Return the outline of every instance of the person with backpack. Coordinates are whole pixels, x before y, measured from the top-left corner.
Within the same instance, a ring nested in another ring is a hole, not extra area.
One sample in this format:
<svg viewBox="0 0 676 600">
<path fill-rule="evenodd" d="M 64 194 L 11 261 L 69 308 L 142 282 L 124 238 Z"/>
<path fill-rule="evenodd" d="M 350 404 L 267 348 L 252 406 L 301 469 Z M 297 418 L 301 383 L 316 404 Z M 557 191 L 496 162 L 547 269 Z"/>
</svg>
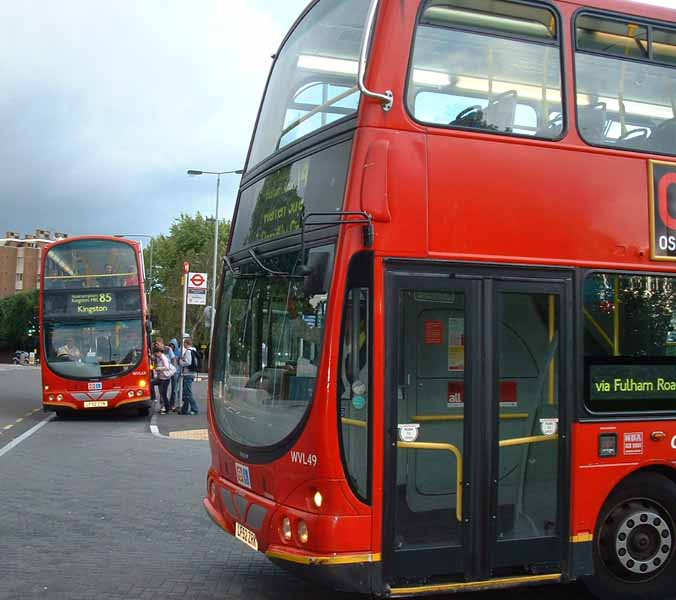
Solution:
<svg viewBox="0 0 676 600">
<path fill-rule="evenodd" d="M 195 376 L 201 366 L 199 356 L 192 344 L 191 338 L 185 338 L 183 344 L 184 348 L 179 363 L 182 369 L 182 377 L 183 381 L 181 414 L 186 415 L 195 415 L 199 413 L 198 406 L 193 396 L 192 387 Z"/>
</svg>

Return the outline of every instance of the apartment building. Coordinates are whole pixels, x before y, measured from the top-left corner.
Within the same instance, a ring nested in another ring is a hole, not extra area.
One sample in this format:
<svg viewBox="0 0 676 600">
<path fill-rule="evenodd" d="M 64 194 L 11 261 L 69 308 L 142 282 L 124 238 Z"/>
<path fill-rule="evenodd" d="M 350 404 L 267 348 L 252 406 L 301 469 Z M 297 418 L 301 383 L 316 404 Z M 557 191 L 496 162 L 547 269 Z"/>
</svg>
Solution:
<svg viewBox="0 0 676 600">
<path fill-rule="evenodd" d="M 22 238 L 19 233 L 10 231 L 6 233 L 5 238 L 0 238 L 0 299 L 20 292 L 39 288 L 39 283 L 42 249 L 48 244 L 56 239 L 61 239 L 67 237 L 65 233 L 56 232 L 53 237 L 50 230 L 37 229 L 34 235 L 27 234 Z"/>
</svg>

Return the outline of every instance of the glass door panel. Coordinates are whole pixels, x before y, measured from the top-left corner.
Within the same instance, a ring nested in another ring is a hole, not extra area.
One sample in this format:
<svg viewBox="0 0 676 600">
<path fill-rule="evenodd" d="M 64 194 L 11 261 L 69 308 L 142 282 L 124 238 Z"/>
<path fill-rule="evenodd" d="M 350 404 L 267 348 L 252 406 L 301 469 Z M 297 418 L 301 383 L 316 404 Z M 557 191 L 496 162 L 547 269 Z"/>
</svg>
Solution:
<svg viewBox="0 0 676 600">
<path fill-rule="evenodd" d="M 400 302 L 403 309 L 403 327 L 405 343 L 402 355 L 402 375 L 398 395 L 398 421 L 396 543 L 397 548 L 425 545 L 461 546 L 462 461 L 464 430 L 465 363 L 465 294 L 461 292 L 437 292 L 405 290 L 400 292 Z"/>
<path fill-rule="evenodd" d="M 557 372 L 559 366 L 559 294 L 502 292 L 499 299 L 498 332 L 499 343 L 498 378 L 499 387 L 498 486 L 497 541 L 548 537 L 557 535 L 559 391 Z"/>
<path fill-rule="evenodd" d="M 565 472 L 561 450 L 566 414 L 562 400 L 564 375 L 569 380 L 569 338 L 563 323 L 570 324 L 570 273 L 518 269 L 458 268 L 457 272 L 434 266 L 422 267 L 419 275 L 394 270 L 388 277 L 389 320 L 387 330 L 388 374 L 391 390 L 388 396 L 388 450 L 384 564 L 386 577 L 394 584 L 435 577 L 449 582 L 482 581 L 494 578 L 558 572 L 565 549 L 562 539 L 567 526 Z"/>
</svg>

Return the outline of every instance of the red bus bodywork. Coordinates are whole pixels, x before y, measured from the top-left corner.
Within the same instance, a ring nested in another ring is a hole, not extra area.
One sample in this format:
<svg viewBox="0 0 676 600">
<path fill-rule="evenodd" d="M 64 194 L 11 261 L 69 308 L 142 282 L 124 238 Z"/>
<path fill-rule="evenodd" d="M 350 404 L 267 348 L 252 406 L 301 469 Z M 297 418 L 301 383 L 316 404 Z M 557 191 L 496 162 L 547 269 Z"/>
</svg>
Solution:
<svg viewBox="0 0 676 600">
<path fill-rule="evenodd" d="M 42 254 L 41 263 L 41 277 L 39 311 L 41 343 L 40 348 L 43 406 L 44 410 L 65 414 L 69 412 L 80 411 L 88 412 L 126 408 L 138 409 L 140 413 L 147 414 L 151 405 L 150 386 L 151 374 L 148 338 L 145 329 L 147 310 L 146 299 L 144 291 L 144 265 L 141 247 L 137 242 L 118 237 L 106 236 L 78 236 L 60 240 L 46 246 Z M 45 266 L 49 251 L 55 248 L 83 240 L 106 241 L 125 244 L 133 248 L 137 267 L 141 312 L 138 317 L 143 324 L 141 361 L 132 372 L 119 375 L 89 379 L 72 379 L 56 373 L 49 367 L 45 347 L 43 320 L 44 316 Z M 99 406 L 91 405 L 99 402 Z"/>
<path fill-rule="evenodd" d="M 590 550 L 601 508 L 618 484 L 637 471 L 663 473 L 676 482 L 676 422 L 672 419 L 620 421 L 590 418 L 580 422 L 573 408 L 565 431 L 570 445 L 568 553 L 563 571 L 553 576 L 491 580 L 475 582 L 390 588 L 382 573 L 386 463 L 387 436 L 387 329 L 386 278 L 389 261 L 441 261 L 458 264 L 609 270 L 674 274 L 676 266 L 651 260 L 649 221 L 650 160 L 676 164 L 676 158 L 590 146 L 582 140 L 576 126 L 574 57 L 571 21 L 583 6 L 674 23 L 676 11 L 619 0 L 559 1 L 552 3 L 562 16 L 565 103 L 568 125 L 562 140 L 554 142 L 424 126 L 414 120 L 406 109 L 406 77 L 420 2 L 414 1 L 382 0 L 372 42 L 367 83 L 370 90 L 393 90 L 395 101 L 392 110 L 384 113 L 378 100 L 362 97 L 353 147 L 343 210 L 371 213 L 375 227 L 373 287 L 372 472 L 370 506 L 358 500 L 346 479 L 337 432 L 337 404 L 342 312 L 348 267 L 352 257 L 365 249 L 361 227 L 347 225 L 340 230 L 315 401 L 306 423 L 291 452 L 268 464 L 253 464 L 227 450 L 217 426 L 211 401 L 209 410 L 212 463 L 208 473 L 205 508 L 214 521 L 234 536 L 236 522 L 246 523 L 249 513 L 260 507 L 266 518 L 255 529 L 259 551 L 287 568 L 342 588 L 388 596 L 478 589 L 552 581 L 570 581 L 593 572 Z M 282 518 L 289 518 L 294 528 L 302 518 L 311 533 L 306 543 L 282 540 Z M 616 432 L 621 446 L 615 459 L 599 459 L 599 434 Z M 641 456 L 624 456 L 621 445 L 624 433 L 642 433 Z M 248 466 L 250 482 L 238 477 L 239 465 Z M 312 502 L 318 489 L 324 498 L 320 508 Z"/>
</svg>

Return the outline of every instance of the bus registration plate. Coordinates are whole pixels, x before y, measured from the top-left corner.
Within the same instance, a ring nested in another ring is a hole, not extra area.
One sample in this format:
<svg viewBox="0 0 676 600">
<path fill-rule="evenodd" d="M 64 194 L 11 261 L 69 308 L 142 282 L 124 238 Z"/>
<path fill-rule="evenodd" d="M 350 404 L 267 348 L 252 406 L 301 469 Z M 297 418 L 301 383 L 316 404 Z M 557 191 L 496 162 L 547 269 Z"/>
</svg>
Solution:
<svg viewBox="0 0 676 600">
<path fill-rule="evenodd" d="M 84 408 L 96 408 L 107 407 L 109 402 L 105 401 L 85 401 L 84 404 Z"/>
<path fill-rule="evenodd" d="M 256 536 L 254 532 L 248 529 L 239 523 L 237 521 L 235 524 L 235 534 L 236 538 L 243 542 L 248 546 L 255 550 L 258 550 L 258 545 Z"/>
</svg>

